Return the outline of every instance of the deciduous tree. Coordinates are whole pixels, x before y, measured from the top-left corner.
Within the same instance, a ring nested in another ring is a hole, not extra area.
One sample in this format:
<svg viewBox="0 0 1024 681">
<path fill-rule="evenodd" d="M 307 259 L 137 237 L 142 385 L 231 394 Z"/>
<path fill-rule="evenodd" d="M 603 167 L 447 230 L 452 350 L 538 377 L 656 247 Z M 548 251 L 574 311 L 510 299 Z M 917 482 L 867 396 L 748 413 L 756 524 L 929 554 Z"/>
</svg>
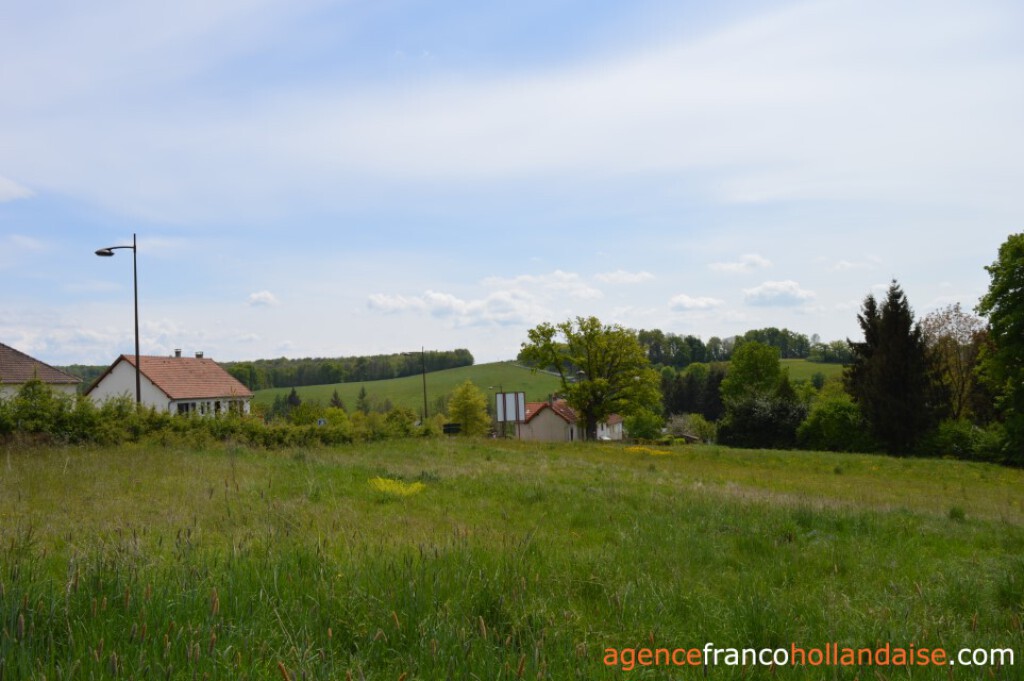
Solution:
<svg viewBox="0 0 1024 681">
<path fill-rule="evenodd" d="M 453 422 L 461 424 L 461 433 L 465 435 L 486 435 L 490 427 L 490 419 L 487 412 L 487 399 L 483 393 L 472 381 L 468 380 L 456 387 L 448 401 L 448 416 Z"/>
<path fill-rule="evenodd" d="M 935 311 L 924 317 L 921 323 L 922 334 L 948 401 L 950 417 L 956 421 L 966 416 L 975 381 L 981 334 L 985 327 L 983 320 L 962 310 L 959 302 Z"/>
<path fill-rule="evenodd" d="M 981 300 L 976 311 L 988 317 L 993 350 L 983 353 L 982 370 L 985 378 L 997 394 L 997 404 L 1006 427 L 1011 461 L 1018 464 L 1024 463 L 1024 233 L 1011 235 L 1001 246 L 996 260 L 985 268 L 990 276 L 989 290 Z"/>
<path fill-rule="evenodd" d="M 559 374 L 563 395 L 584 422 L 587 439 L 596 439 L 597 424 L 615 412 L 626 417 L 645 409 L 661 410 L 660 376 L 653 368 L 634 331 L 615 325 L 604 325 L 595 317 L 579 317 L 557 325 L 544 323 L 528 331 L 528 342 L 523 343 L 520 357 L 537 368 L 549 368 Z"/>
</svg>

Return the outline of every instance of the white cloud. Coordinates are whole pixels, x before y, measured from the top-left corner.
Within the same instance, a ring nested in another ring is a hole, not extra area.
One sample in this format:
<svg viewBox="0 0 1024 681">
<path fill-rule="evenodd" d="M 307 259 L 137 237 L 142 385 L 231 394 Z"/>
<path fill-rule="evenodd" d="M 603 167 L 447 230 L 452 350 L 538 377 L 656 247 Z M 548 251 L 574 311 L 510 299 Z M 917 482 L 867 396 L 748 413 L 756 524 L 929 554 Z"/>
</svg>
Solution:
<svg viewBox="0 0 1024 681">
<path fill-rule="evenodd" d="M 269 307 L 278 305 L 279 301 L 275 295 L 269 291 L 265 290 L 262 291 L 251 293 L 248 299 L 248 305 L 255 307 Z"/>
<path fill-rule="evenodd" d="M 526 324 L 543 316 L 542 307 L 537 298 L 522 291 L 497 291 L 477 299 L 464 299 L 452 294 L 427 290 L 422 296 L 407 296 L 387 294 L 373 294 L 368 297 L 367 306 L 373 311 L 389 314 L 408 312 L 425 313 L 435 317 L 449 320 L 457 327 L 495 325 Z"/>
<path fill-rule="evenodd" d="M 645 271 L 631 272 L 620 269 L 612 272 L 602 273 L 595 275 L 595 279 L 604 283 L 617 284 L 636 284 L 652 280 L 656 277 L 652 273 Z"/>
<path fill-rule="evenodd" d="M 801 288 L 797 282 L 790 280 L 783 281 L 768 281 L 756 287 L 743 290 L 745 302 L 750 305 L 759 306 L 790 306 L 801 305 L 815 298 L 815 294 L 811 291 Z"/>
<path fill-rule="evenodd" d="M 867 256 L 864 258 L 856 261 L 841 259 L 835 262 L 830 269 L 834 271 L 865 270 L 872 270 L 878 267 L 881 263 L 881 258 L 874 256 Z"/>
<path fill-rule="evenodd" d="M 506 289 L 520 289 L 525 287 L 543 292 L 565 295 L 578 300 L 594 300 L 602 298 L 603 294 L 600 290 L 586 284 L 578 274 L 556 270 L 548 274 L 538 275 L 522 275 L 512 278 L 490 277 L 483 280 L 482 284 L 488 287 Z"/>
<path fill-rule="evenodd" d="M 771 261 L 761 255 L 755 254 L 743 254 L 736 261 L 726 262 L 717 262 L 709 264 L 708 267 L 714 271 L 729 272 L 733 273 L 742 272 L 750 272 L 759 269 L 766 268 L 771 266 Z"/>
<path fill-rule="evenodd" d="M 32 196 L 32 192 L 28 189 L 3 176 L 0 176 L 0 203 L 25 198 Z"/>
<path fill-rule="evenodd" d="M 673 297 L 669 302 L 670 309 L 674 311 L 683 311 L 706 310 L 718 307 L 724 304 L 724 301 L 711 297 L 694 297 L 684 294 L 680 294 Z"/>
</svg>

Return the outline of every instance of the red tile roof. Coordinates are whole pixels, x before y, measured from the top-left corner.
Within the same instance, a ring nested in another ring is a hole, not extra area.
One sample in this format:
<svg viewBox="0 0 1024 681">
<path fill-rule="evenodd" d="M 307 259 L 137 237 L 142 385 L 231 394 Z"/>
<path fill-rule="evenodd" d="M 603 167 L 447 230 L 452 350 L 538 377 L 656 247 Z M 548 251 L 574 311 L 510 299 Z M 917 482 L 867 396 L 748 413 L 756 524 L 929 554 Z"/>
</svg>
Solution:
<svg viewBox="0 0 1024 681">
<path fill-rule="evenodd" d="M 550 409 L 558 416 L 568 423 L 576 423 L 577 417 L 573 409 L 569 406 L 565 400 L 558 399 L 551 402 L 527 402 L 524 422 L 530 422 L 535 416 L 546 408 Z"/>
<path fill-rule="evenodd" d="M 80 378 L 73 376 L 31 357 L 7 345 L 0 343 L 0 383 L 9 384 L 22 384 L 34 378 L 48 384 L 76 384 L 81 382 Z"/>
<path fill-rule="evenodd" d="M 149 356 L 140 356 L 141 373 L 172 400 L 205 399 L 231 397 L 250 398 L 254 395 L 247 387 L 232 376 L 212 359 L 204 358 Z M 123 361 L 135 367 L 135 355 L 122 355 L 107 371 L 104 376 L 111 371 L 118 362 Z M 90 391 L 104 378 L 101 376 Z"/>
</svg>

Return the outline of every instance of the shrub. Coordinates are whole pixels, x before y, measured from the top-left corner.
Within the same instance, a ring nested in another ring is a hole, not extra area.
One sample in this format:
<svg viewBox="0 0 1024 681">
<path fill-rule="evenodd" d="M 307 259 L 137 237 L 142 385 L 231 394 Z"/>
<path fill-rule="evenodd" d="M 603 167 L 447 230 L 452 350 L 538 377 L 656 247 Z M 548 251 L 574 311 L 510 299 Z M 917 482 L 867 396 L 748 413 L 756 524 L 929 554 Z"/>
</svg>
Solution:
<svg viewBox="0 0 1024 681">
<path fill-rule="evenodd" d="M 815 400 L 806 419 L 797 428 L 797 442 L 801 448 L 818 450 L 870 452 L 878 448 L 868 433 L 868 426 L 859 408 L 851 396 L 841 389 L 841 385 L 833 383 Z"/>
<path fill-rule="evenodd" d="M 664 423 L 664 419 L 658 414 L 649 410 L 644 409 L 624 418 L 624 426 L 626 431 L 631 438 L 638 440 L 655 440 L 661 436 Z"/>
<path fill-rule="evenodd" d="M 807 415 L 807 407 L 800 402 L 780 399 L 764 395 L 760 395 L 730 402 L 727 413 L 718 430 L 719 441 L 723 444 L 740 447 L 761 448 L 789 448 L 795 446 L 797 429 Z"/>
<path fill-rule="evenodd" d="M 940 423 L 937 429 L 924 440 L 918 452 L 922 455 L 1003 463 L 1007 463 L 1007 442 L 1004 427 L 998 422 L 983 428 L 977 426 L 966 420 L 947 420 Z"/>
</svg>

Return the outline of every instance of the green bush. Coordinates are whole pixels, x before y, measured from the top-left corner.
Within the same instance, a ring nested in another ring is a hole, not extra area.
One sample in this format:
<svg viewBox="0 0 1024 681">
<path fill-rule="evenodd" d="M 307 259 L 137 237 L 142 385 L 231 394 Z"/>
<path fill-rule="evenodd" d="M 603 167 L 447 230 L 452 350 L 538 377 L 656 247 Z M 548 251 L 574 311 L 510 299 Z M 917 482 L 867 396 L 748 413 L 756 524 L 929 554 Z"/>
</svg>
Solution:
<svg viewBox="0 0 1024 681">
<path fill-rule="evenodd" d="M 796 431 L 807 415 L 807 407 L 798 401 L 785 400 L 763 395 L 731 401 L 727 408 L 727 412 L 718 429 L 718 438 L 720 443 L 731 446 L 754 448 L 772 448 L 779 449 L 792 448 L 796 443 Z"/>
<path fill-rule="evenodd" d="M 813 404 L 805 421 L 797 428 L 797 443 L 802 449 L 854 452 L 868 452 L 878 449 L 868 433 L 868 426 L 854 400 L 837 384 L 829 384 Z"/>
<path fill-rule="evenodd" d="M 635 440 L 643 440 L 652 441 L 661 437 L 664 424 L 664 419 L 658 414 L 652 411 L 645 409 L 626 417 L 623 425 L 629 437 Z"/>
<path fill-rule="evenodd" d="M 944 457 L 1002 463 L 1007 462 L 1007 443 L 1005 429 L 1001 424 L 995 423 L 983 428 L 977 426 L 966 420 L 946 420 L 939 424 L 938 428 L 922 443 L 919 453 L 926 456 Z"/>
</svg>

